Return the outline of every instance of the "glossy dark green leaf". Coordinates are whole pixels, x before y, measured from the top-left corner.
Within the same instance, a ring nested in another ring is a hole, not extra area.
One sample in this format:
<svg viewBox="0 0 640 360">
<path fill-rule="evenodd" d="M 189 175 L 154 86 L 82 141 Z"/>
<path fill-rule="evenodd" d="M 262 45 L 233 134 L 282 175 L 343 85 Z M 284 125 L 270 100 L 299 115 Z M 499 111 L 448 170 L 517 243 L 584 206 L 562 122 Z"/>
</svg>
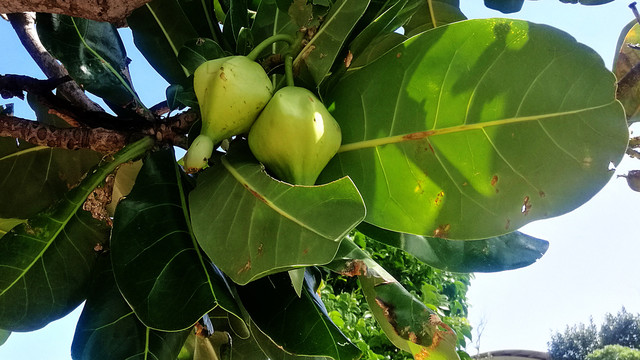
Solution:
<svg viewBox="0 0 640 360">
<path fill-rule="evenodd" d="M 301 297 L 297 296 L 286 273 L 280 273 L 254 281 L 244 286 L 238 287 L 238 292 L 243 304 L 256 326 L 276 344 L 291 354 L 325 356 L 336 360 L 355 359 L 359 358 L 361 354 L 358 348 L 349 341 L 329 318 L 323 304 L 314 290 L 314 280 L 310 275 L 306 275 L 305 284 Z"/>
<path fill-rule="evenodd" d="M 128 76 L 127 59 L 125 48 L 115 26 L 109 23 L 55 14 L 37 13 L 37 28 L 39 36 L 44 46 L 59 60 L 64 64 L 72 78 L 86 90 L 111 102 L 122 107 L 134 101 L 139 101 Z"/>
<path fill-rule="evenodd" d="M 517 231 L 489 239 L 460 241 L 393 232 L 379 228 L 367 223 L 361 223 L 358 227 L 359 231 L 371 238 L 391 246 L 404 250 L 430 266 L 452 272 L 493 272 L 509 270 L 524 267 L 530 265 L 542 257 L 548 248 L 548 242 L 522 233 Z"/>
<path fill-rule="evenodd" d="M 192 39 L 185 43 L 179 51 L 178 56 L 178 60 L 185 69 L 192 73 L 204 62 L 226 56 L 221 47 L 214 41 L 210 39 L 196 38 L 198 39 Z"/>
<path fill-rule="evenodd" d="M 218 305 L 231 313 L 241 313 L 222 275 L 201 252 L 190 232 L 190 227 L 187 213 L 186 194 L 190 187 L 181 179 L 184 175 L 175 162 L 173 149 L 153 153 L 145 160 L 132 191 L 118 206 L 115 214 L 111 242 L 111 255 L 115 277 L 122 294 L 142 322 L 150 328 L 168 331 L 174 331 L 189 328 L 205 314 Z"/>
<path fill-rule="evenodd" d="M 251 323 L 251 332 L 253 337 L 249 338 L 255 342 L 266 356 L 265 360 L 327 360 L 332 359 L 329 357 L 319 356 L 297 355 L 289 353 L 275 343 L 252 322 Z M 245 357 L 241 359 L 252 360 L 260 358 L 249 357 Z M 237 358 L 233 357 L 231 358 L 235 359 Z"/>
<path fill-rule="evenodd" d="M 483 0 L 486 7 L 506 13 L 511 13 L 520 11 L 523 5 L 524 0 Z"/>
<path fill-rule="evenodd" d="M 223 33 L 224 32 L 230 31 L 236 41 L 237 42 L 241 29 L 249 27 L 249 16 L 247 6 L 247 0 L 234 0 L 230 2 L 229 12 L 227 14 L 228 19 L 225 17 L 225 24 L 229 25 L 228 29 L 223 29 Z"/>
<path fill-rule="evenodd" d="M 260 4 L 251 28 L 254 44 L 258 44 L 270 36 L 278 34 L 286 34 L 294 36 L 298 29 L 289 16 L 286 11 L 280 10 L 275 0 L 263 0 Z M 277 42 L 260 56 L 265 56 L 282 52 L 284 48 L 289 45 L 282 42 Z"/>
<path fill-rule="evenodd" d="M 172 110 L 184 107 L 198 108 L 199 106 L 193 87 L 192 75 L 191 77 L 185 79 L 182 83 L 178 84 L 169 85 L 166 90 L 167 103 Z"/>
<path fill-rule="evenodd" d="M 142 360 L 150 359 L 163 360 L 175 360 L 189 333 L 189 329 L 179 332 L 161 332 L 145 326 L 140 322 L 119 291 L 107 256 L 102 256 L 99 266 L 96 270 L 90 292 L 76 328 L 70 354 L 74 360 L 108 360 L 119 359 Z"/>
<path fill-rule="evenodd" d="M 246 55 L 252 50 L 254 46 L 254 42 L 252 33 L 250 29 L 242 27 L 238 35 L 238 39 L 236 45 L 236 54 L 241 55 Z"/>
<path fill-rule="evenodd" d="M 322 264 L 331 261 L 342 238 L 363 219 L 365 211 L 360 195 L 349 179 L 345 178 L 320 186 L 294 186 L 271 178 L 253 157 L 245 141 L 233 141 L 228 153 L 216 164 L 199 175 L 197 187 L 189 194 L 189 204 L 194 233 L 199 244 L 216 265 L 236 283 L 243 284 L 268 274 L 303 266 Z"/>
<path fill-rule="evenodd" d="M 303 64 L 310 74 L 315 84 L 320 84 L 329 72 L 334 62 L 338 56 L 347 37 L 368 6 L 370 0 L 338 0 L 333 4 L 329 13 L 323 21 L 315 36 L 311 39 L 296 58 L 293 64 Z"/>
<path fill-rule="evenodd" d="M 27 218 L 34 215 L 48 206 L 61 197 L 64 192 L 76 185 L 82 176 L 101 159 L 101 154 L 88 150 L 79 150 L 75 151 L 41 146 L 35 146 L 22 141 L 18 147 L 16 139 L 10 138 L 0 138 L 0 185 L 0 218 Z"/>
<path fill-rule="evenodd" d="M 609 169 L 622 159 L 628 140 L 628 130 L 621 104 L 615 98 L 615 77 L 606 68 L 598 55 L 563 32 L 550 27 L 516 20 L 484 19 L 457 22 L 416 35 L 364 67 L 351 69 L 328 96 L 328 107 L 341 126 L 343 138 L 339 152 L 328 165 L 319 179 L 329 179 L 349 175 L 362 193 L 367 207 L 367 222 L 394 231 L 454 239 L 481 239 L 508 233 L 532 221 L 565 213 L 584 203 L 603 187 L 614 173 Z"/>
<path fill-rule="evenodd" d="M 78 305 L 85 298 L 85 286 L 89 278 L 95 257 L 94 246 L 108 242 L 108 227 L 94 219 L 81 208 L 86 198 L 119 164 L 130 161 L 144 153 L 155 142 L 149 138 L 144 138 L 115 154 L 113 160 L 96 168 L 76 187 L 64 194 L 64 198 L 46 210 L 39 213 L 13 228 L 0 239 L 0 329 L 24 331 L 38 329 L 50 322 L 65 315 Z"/>
<path fill-rule="evenodd" d="M 189 75 L 188 71 L 181 66 L 177 59 L 180 48 L 190 40 L 199 37 L 188 16 L 184 11 L 179 1 L 175 0 L 155 0 L 137 9 L 127 18 L 127 22 L 132 31 L 135 45 L 159 74 L 171 84 L 180 83 Z"/>
<path fill-rule="evenodd" d="M 452 360 L 459 359 L 455 351 L 456 343 L 456 333 L 446 325 L 428 308 L 418 299 L 405 289 L 383 268 L 374 261 L 351 241 L 346 238 L 342 243 L 335 260 L 326 267 L 334 271 L 349 276 L 358 276 L 360 284 L 368 304 L 378 323 L 392 343 L 397 347 L 414 355 L 415 359 Z"/>
</svg>

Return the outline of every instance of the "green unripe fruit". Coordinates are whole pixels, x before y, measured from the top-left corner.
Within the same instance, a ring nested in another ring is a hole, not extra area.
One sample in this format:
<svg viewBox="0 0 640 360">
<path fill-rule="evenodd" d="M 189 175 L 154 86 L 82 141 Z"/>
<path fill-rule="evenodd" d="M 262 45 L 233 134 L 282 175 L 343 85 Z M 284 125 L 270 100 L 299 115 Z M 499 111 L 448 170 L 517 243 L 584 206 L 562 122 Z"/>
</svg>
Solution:
<svg viewBox="0 0 640 360">
<path fill-rule="evenodd" d="M 341 131 L 339 125 L 316 96 L 308 90 L 300 87 L 287 86 L 276 92 L 262 112 L 250 130 L 248 142 L 251 150 L 256 158 L 261 162 L 280 179 L 293 184 L 304 185 L 314 185 L 318 176 L 330 160 L 337 152 L 341 144 Z"/>
<path fill-rule="evenodd" d="M 213 144 L 235 135 L 248 132 L 251 126 L 260 112 L 269 101 L 273 92 L 273 85 L 264 70 L 259 64 L 244 56 L 231 56 L 208 61 L 200 65 L 194 73 L 194 90 L 200 106 L 202 121 L 201 136 L 208 136 Z M 188 158 L 194 159 L 188 163 L 194 167 L 185 166 L 186 172 L 195 172 L 201 169 L 199 164 L 204 156 L 207 160 L 212 154 L 204 154 L 199 150 L 197 156 L 190 156 L 191 148 L 187 152 L 185 163 Z"/>
</svg>

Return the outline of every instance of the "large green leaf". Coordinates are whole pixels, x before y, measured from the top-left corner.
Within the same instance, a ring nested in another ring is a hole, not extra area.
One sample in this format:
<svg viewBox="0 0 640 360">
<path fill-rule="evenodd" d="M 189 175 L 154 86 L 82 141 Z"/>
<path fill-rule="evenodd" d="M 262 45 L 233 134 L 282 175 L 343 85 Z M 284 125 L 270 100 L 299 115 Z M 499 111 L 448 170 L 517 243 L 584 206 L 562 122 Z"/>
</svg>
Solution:
<svg viewBox="0 0 640 360">
<path fill-rule="evenodd" d="M 130 194 L 118 205 L 115 216 L 111 241 L 111 254 L 116 281 L 123 295 L 138 317 L 147 326 L 155 329 L 174 331 L 189 328 L 205 314 L 218 305 L 231 313 L 241 313 L 222 275 L 201 252 L 191 234 L 187 212 L 186 193 L 189 187 L 182 178 L 182 173 L 175 161 L 173 149 L 153 153 L 146 159 Z"/>
<path fill-rule="evenodd" d="M 327 263 L 332 259 L 342 238 L 362 220 L 366 212 L 358 191 L 347 177 L 322 186 L 294 186 L 274 179 L 267 175 L 263 167 L 253 158 L 245 141 L 234 141 L 228 153 L 219 163 L 203 172 L 198 179 L 198 185 L 189 195 L 189 204 L 194 233 L 199 244 L 216 265 L 236 283 L 243 284 L 268 274 L 297 267 Z"/>
<path fill-rule="evenodd" d="M 439 320 L 437 316 L 418 299 L 405 289 L 388 273 L 350 240 L 344 240 L 336 258 L 328 267 L 334 271 L 350 276 L 358 276 L 362 290 L 373 315 L 391 342 L 400 349 L 412 353 L 416 359 L 443 360 L 451 360 L 458 359 L 455 349 L 457 336 L 453 330 Z"/>
<path fill-rule="evenodd" d="M 101 154 L 88 150 L 79 150 L 75 151 L 41 146 L 35 146 L 21 141 L 18 147 L 16 139 L 3 137 L 0 141 L 0 182 L 1 186 L 0 197 L 0 218 L 27 218 L 34 215 L 48 206 L 61 197 L 64 192 L 78 183 L 81 177 L 94 165 L 100 160 Z"/>
<path fill-rule="evenodd" d="M 482 239 L 508 233 L 533 220 L 559 215 L 575 208 L 590 199 L 612 176 L 610 168 L 621 160 L 628 140 L 628 132 L 621 104 L 615 100 L 615 78 L 604 66 L 598 55 L 563 32 L 547 26 L 512 20 L 486 19 L 464 21 L 440 27 L 414 36 L 365 67 L 350 70 L 330 95 L 330 110 L 342 128 L 343 145 L 319 179 L 330 179 L 349 174 L 361 192 L 367 206 L 367 222 L 394 231 L 456 239 Z"/>
<path fill-rule="evenodd" d="M 356 228 L 367 236 L 385 244 L 401 249 L 407 252 L 428 265 L 444 270 L 454 272 L 493 272 L 509 270 L 528 266 L 542 257 L 548 248 L 548 242 L 522 233 L 518 231 L 488 239 L 463 241 L 451 240 L 388 231 L 363 222 Z"/>
<path fill-rule="evenodd" d="M 154 0 L 137 9 L 127 18 L 127 22 L 132 31 L 135 45 L 159 74 L 171 84 L 181 83 L 190 73 L 181 66 L 177 59 L 179 51 L 184 44 L 191 39 L 200 37 L 178 0 Z"/>
<path fill-rule="evenodd" d="M 107 226 L 95 220 L 81 208 L 87 196 L 121 163 L 130 161 L 145 152 L 154 142 L 152 138 L 145 138 L 116 153 L 112 161 L 104 163 L 91 172 L 78 186 L 65 194 L 63 199 L 48 209 L 39 213 L 13 228 L 0 239 L 0 328 L 8 330 L 26 331 L 40 328 L 48 323 L 65 315 L 78 305 L 84 299 L 86 286 L 95 257 L 94 246 L 108 242 L 108 230 Z"/>
<path fill-rule="evenodd" d="M 90 92 L 122 107 L 138 99 L 127 76 L 127 58 L 124 46 L 115 26 L 109 23 L 55 14 L 37 13 L 37 28 L 39 36 L 46 48 L 59 60 L 64 64 L 72 78 Z"/>
<path fill-rule="evenodd" d="M 152 329 L 143 325 L 138 319 L 118 290 L 109 261 L 108 256 L 102 256 L 96 269 L 91 289 L 76 328 L 70 354 L 74 360 L 106 360 L 119 359 L 142 360 L 150 359 L 163 360 L 175 360 L 185 340 L 189 334 L 189 330 L 178 332 L 163 332 Z"/>
<path fill-rule="evenodd" d="M 330 319 L 323 304 L 316 293 L 314 277 L 308 273 L 305 277 L 305 285 L 300 297 L 296 294 L 286 273 L 278 273 L 252 282 L 244 286 L 238 287 L 238 292 L 243 304 L 256 326 L 276 344 L 289 354 L 324 356 L 337 360 L 355 359 L 359 358 L 361 354 L 358 348 L 350 342 Z"/>
<path fill-rule="evenodd" d="M 327 74 L 341 50 L 344 42 L 349 34 L 368 6 L 370 0 L 338 0 L 333 4 L 329 13 L 324 20 L 316 35 L 312 38 L 298 56 L 294 63 L 302 62 L 311 75 L 316 85 L 320 84 Z"/>
<path fill-rule="evenodd" d="M 422 6 L 418 9 L 408 22 L 404 25 L 405 35 L 412 36 L 418 33 L 440 26 L 459 21 L 465 20 L 466 16 L 460 11 L 459 0 L 433 0 L 435 1 L 422 2 Z"/>
</svg>

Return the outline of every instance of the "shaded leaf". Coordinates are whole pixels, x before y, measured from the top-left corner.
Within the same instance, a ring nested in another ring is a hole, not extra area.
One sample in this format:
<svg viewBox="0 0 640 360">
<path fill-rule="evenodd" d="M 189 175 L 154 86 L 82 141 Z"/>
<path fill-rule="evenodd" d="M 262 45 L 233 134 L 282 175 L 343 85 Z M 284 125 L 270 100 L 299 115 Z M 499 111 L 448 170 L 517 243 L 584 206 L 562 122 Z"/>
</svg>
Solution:
<svg viewBox="0 0 640 360">
<path fill-rule="evenodd" d="M 405 289 L 388 273 L 350 240 L 344 239 L 335 260 L 327 266 L 332 270 L 347 276 L 358 276 L 363 293 L 370 308 L 378 323 L 392 343 L 397 347 L 414 355 L 415 359 L 446 360 L 458 359 L 455 349 L 457 336 L 454 331 L 445 324 L 441 322 L 439 318 L 419 300 Z"/>
<path fill-rule="evenodd" d="M 493 272 L 509 270 L 524 267 L 530 265 L 542 257 L 548 248 L 548 242 L 522 233 L 517 231 L 489 239 L 461 241 L 399 233 L 382 229 L 366 223 L 361 223 L 357 229 L 369 237 L 383 243 L 403 250 L 425 263 L 436 268 L 452 272 Z"/>
<path fill-rule="evenodd" d="M 159 74 L 170 84 L 181 83 L 190 73 L 180 65 L 177 58 L 180 48 L 190 40 L 199 37 L 189 18 L 177 0 L 155 0 L 135 10 L 127 19 L 127 23 L 132 31 L 135 45 Z"/>
<path fill-rule="evenodd" d="M 484 0 L 485 6 L 492 9 L 500 11 L 503 13 L 511 13 L 520 11 L 523 5 L 524 0 Z"/>
<path fill-rule="evenodd" d="M 116 284 L 110 264 L 107 256 L 102 256 L 93 278 L 91 289 L 76 328 L 71 349 L 71 355 L 74 360 L 148 359 L 169 360 L 175 360 L 190 330 L 178 332 L 162 332 L 144 326 L 138 319 L 121 295 Z"/>
<path fill-rule="evenodd" d="M 125 196 L 129 194 L 135 183 L 136 178 L 142 166 L 142 161 L 140 160 L 135 162 L 125 163 L 118 167 L 114 181 L 112 195 L 112 200 L 106 207 L 109 215 L 111 218 L 115 214 L 115 210 L 118 204 Z"/>
<path fill-rule="evenodd" d="M 593 51 L 557 29 L 521 21 L 489 19 L 459 22 L 420 33 L 364 67 L 350 71 L 329 95 L 329 109 L 342 127 L 343 142 L 339 152 L 328 165 L 320 179 L 349 175 L 363 195 L 367 208 L 367 222 L 394 231 L 455 239 L 481 239 L 510 232 L 533 220 L 559 215 L 575 208 L 590 199 L 611 177 L 610 165 L 620 162 L 628 140 L 628 131 L 622 107 L 614 98 L 615 78 L 604 66 L 600 57 Z"/>
<path fill-rule="evenodd" d="M 180 84 L 169 85 L 166 91 L 167 101 L 169 106 L 172 110 L 184 107 L 184 106 L 189 107 L 196 109 L 200 107 L 199 106 L 193 87 L 192 75 L 190 77 L 188 78 Z"/>
<path fill-rule="evenodd" d="M 253 36 L 251 30 L 248 28 L 241 28 L 240 33 L 239 31 L 236 47 L 236 54 L 241 55 L 247 55 L 251 51 L 254 46 Z"/>
<path fill-rule="evenodd" d="M 344 42 L 349 34 L 368 6 L 370 0 L 339 0 L 334 3 L 315 36 L 307 44 L 296 58 L 293 64 L 303 63 L 316 84 L 320 84 L 327 75 L 330 69 L 341 50 Z"/>
<path fill-rule="evenodd" d="M 115 26 L 109 23 L 55 14 L 38 13 L 36 21 L 38 34 L 43 44 L 56 58 L 62 62 L 72 78 L 86 90 L 110 102 L 122 107 L 134 101 L 139 101 L 128 76 L 127 58 L 124 46 Z"/>
<path fill-rule="evenodd" d="M 0 239 L 0 328 L 8 330 L 28 331 L 40 328 L 48 323 L 65 315 L 75 308 L 84 299 L 85 289 L 95 257 L 94 246 L 108 242 L 108 230 L 107 226 L 95 220 L 81 208 L 87 196 L 121 163 L 130 161 L 143 153 L 155 142 L 149 138 L 143 138 L 114 155 L 113 161 L 104 163 L 91 172 L 77 187 L 64 194 L 64 199 L 13 228 Z"/>
<path fill-rule="evenodd" d="M 275 180 L 266 174 L 263 167 L 253 158 L 245 141 L 234 141 L 226 156 L 218 163 L 199 175 L 197 187 L 189 194 L 189 204 L 194 233 L 199 244 L 216 265 L 236 283 L 243 284 L 268 274 L 303 266 L 321 264 L 331 261 L 343 237 L 361 221 L 365 213 L 360 194 L 347 177 L 322 186 L 295 186 Z"/>
<path fill-rule="evenodd" d="M 2 187 L 0 194 L 0 218 L 28 218 L 41 211 L 58 199 L 71 187 L 75 186 L 83 175 L 100 160 L 101 154 L 88 150 L 69 150 L 39 146 L 35 146 L 22 141 L 18 147 L 16 138 L 0 138 L 0 183 Z"/>
<path fill-rule="evenodd" d="M 115 215 L 111 240 L 111 255 L 115 277 L 121 292 L 142 323 L 154 329 L 173 331 L 189 328 L 210 310 L 219 305 L 227 311 L 240 315 L 239 309 L 222 275 L 201 252 L 191 234 L 186 211 L 186 197 L 189 187 L 181 178 L 183 174 L 176 164 L 172 148 L 152 154 L 146 159 L 130 194 L 119 204 Z"/>
<path fill-rule="evenodd" d="M 214 41 L 209 39 L 196 38 L 198 39 L 191 39 L 180 48 L 178 55 L 178 60 L 182 65 L 186 69 L 191 73 L 194 73 L 198 66 L 207 61 L 226 56 L 221 47 Z"/>
<path fill-rule="evenodd" d="M 244 286 L 238 287 L 238 292 L 243 304 L 256 326 L 276 344 L 291 354 L 325 356 L 334 359 L 357 359 L 361 355 L 359 349 L 345 337 L 330 319 L 323 304 L 314 289 L 315 283 L 314 277 L 307 273 L 305 277 L 305 284 L 300 298 L 294 291 L 287 273 L 279 273 L 252 282 Z"/>
<path fill-rule="evenodd" d="M 617 48 L 617 53 L 614 61 L 613 72 L 619 80 L 617 91 L 617 98 L 624 106 L 628 122 L 635 122 L 640 121 L 640 50 L 637 46 L 640 42 L 640 27 L 634 19 L 630 24 L 623 29 Z"/>
<path fill-rule="evenodd" d="M 408 22 L 404 25 L 405 35 L 410 37 L 417 34 L 431 29 L 435 27 L 441 26 L 466 19 L 466 16 L 460 11 L 459 0 L 436 0 L 429 2 L 422 2 L 422 6 L 419 7 Z"/>
</svg>

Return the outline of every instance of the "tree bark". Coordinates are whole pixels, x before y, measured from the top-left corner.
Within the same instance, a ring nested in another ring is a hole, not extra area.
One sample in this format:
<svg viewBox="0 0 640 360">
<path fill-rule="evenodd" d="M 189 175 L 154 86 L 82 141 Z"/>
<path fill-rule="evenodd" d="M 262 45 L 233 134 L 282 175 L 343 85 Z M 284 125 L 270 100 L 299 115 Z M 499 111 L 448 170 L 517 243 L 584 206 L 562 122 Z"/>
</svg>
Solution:
<svg viewBox="0 0 640 360">
<path fill-rule="evenodd" d="M 0 13 L 39 12 L 56 13 L 100 21 L 104 21 L 114 23 L 122 23 L 124 20 L 132 11 L 150 1 L 151 0 L 9 0 L 0 2 Z"/>
</svg>

